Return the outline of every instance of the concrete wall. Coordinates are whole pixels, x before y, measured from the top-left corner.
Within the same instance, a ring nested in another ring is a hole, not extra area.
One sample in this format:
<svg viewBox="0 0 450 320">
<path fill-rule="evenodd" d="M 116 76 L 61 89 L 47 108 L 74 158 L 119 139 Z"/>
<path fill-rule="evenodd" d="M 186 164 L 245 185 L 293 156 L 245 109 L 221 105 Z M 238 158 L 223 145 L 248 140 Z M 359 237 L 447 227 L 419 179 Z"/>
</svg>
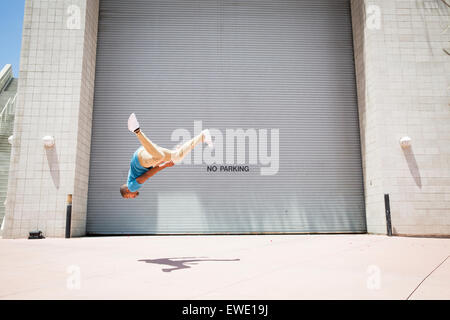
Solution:
<svg viewBox="0 0 450 320">
<path fill-rule="evenodd" d="M 29 231 L 39 229 L 48 237 L 63 237 L 65 228 L 66 194 L 73 194 L 74 205 L 72 230 L 74 235 L 83 235 L 85 230 L 90 141 L 90 134 L 95 68 L 96 42 L 99 0 L 26 0 L 25 8 L 17 106 L 14 133 L 15 140 L 12 149 L 5 222 L 3 238 L 20 238 L 27 237 Z M 51 135 L 55 137 L 56 145 L 51 149 L 44 149 L 41 137 Z"/>
<path fill-rule="evenodd" d="M 86 230 L 86 223 L 89 171 L 91 140 L 92 119 L 94 91 L 96 56 L 98 20 L 99 12 L 99 0 L 88 0 L 86 4 L 86 18 L 83 49 L 82 70 L 82 75 L 80 93 L 80 101 L 78 117 L 77 145 L 76 154 L 73 200 L 72 231 L 72 236 L 81 236 L 85 234 Z"/>
<path fill-rule="evenodd" d="M 384 193 L 390 194 L 392 223 L 394 234 L 403 235 L 450 235 L 450 57 L 443 49 L 450 48 L 450 9 L 440 0 L 421 1 L 415 0 L 352 0 L 352 14 L 354 26 L 355 55 L 358 91 L 368 231 L 372 233 L 386 233 L 386 221 L 384 207 Z M 412 138 L 411 148 L 401 149 L 399 140 L 404 135 Z"/>
</svg>

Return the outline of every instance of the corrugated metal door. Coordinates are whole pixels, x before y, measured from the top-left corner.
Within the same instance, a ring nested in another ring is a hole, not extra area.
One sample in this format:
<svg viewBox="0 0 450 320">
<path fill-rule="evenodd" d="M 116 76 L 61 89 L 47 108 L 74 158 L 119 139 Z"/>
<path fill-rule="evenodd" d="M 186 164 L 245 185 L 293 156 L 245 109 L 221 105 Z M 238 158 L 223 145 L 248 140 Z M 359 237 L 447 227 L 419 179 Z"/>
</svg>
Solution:
<svg viewBox="0 0 450 320">
<path fill-rule="evenodd" d="M 166 0 L 162 1 L 124 0 L 101 1 L 98 41 L 97 63 L 89 189 L 87 231 L 92 234 L 241 233 L 264 232 L 366 232 L 365 222 L 358 114 L 357 109 L 349 0 L 200 0 Z M 159 173 L 146 183 L 137 199 L 121 199 L 119 188 L 126 180 L 131 155 L 139 145 L 138 140 L 125 128 L 130 112 L 136 113 L 147 136 L 162 147 L 172 148 L 178 143 L 177 134 L 192 135 L 203 128 L 214 128 L 218 138 L 215 157 L 216 171 L 209 165 L 208 149 L 200 147 L 192 153 L 191 164 L 179 165 Z M 244 144 L 235 141 L 234 136 L 239 128 L 247 137 Z M 223 171 L 225 166 L 241 165 L 242 172 Z"/>
</svg>

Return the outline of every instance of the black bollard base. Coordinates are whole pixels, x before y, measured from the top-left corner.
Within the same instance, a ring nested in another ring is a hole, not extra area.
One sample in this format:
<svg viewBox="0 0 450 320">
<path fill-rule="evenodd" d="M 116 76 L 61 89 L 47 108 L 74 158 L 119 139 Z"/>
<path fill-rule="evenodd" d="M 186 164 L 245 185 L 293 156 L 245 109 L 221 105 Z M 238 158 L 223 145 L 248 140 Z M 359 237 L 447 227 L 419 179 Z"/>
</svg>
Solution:
<svg viewBox="0 0 450 320">
<path fill-rule="evenodd" d="M 44 234 L 43 236 L 42 231 L 33 231 L 29 232 L 29 236 L 28 239 L 45 239 Z"/>
</svg>

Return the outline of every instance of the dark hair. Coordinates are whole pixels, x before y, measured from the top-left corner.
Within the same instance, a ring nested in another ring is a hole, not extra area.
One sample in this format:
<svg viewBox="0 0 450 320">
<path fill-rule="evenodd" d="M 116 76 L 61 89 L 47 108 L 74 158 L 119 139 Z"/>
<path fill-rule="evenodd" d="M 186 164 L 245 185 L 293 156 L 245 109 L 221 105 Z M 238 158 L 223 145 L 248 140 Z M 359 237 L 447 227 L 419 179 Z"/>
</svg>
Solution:
<svg viewBox="0 0 450 320">
<path fill-rule="evenodd" d="M 124 197 L 125 199 L 125 195 L 129 192 L 128 189 L 127 184 L 123 184 L 120 188 L 120 192 L 123 198 Z"/>
</svg>

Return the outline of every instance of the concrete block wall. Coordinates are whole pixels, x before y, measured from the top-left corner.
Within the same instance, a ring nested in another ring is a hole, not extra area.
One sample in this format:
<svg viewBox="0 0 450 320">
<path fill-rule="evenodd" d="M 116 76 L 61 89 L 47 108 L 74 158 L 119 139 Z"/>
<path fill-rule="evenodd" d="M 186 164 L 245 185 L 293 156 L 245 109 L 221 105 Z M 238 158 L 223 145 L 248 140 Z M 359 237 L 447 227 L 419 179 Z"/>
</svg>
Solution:
<svg viewBox="0 0 450 320">
<path fill-rule="evenodd" d="M 86 230 L 87 199 L 88 193 L 89 170 L 91 139 L 92 120 L 95 76 L 96 56 L 97 39 L 99 8 L 99 0 L 87 1 L 85 13 L 86 17 L 84 37 L 82 68 L 82 75 L 80 93 L 80 103 L 79 107 L 77 128 L 78 128 L 76 151 L 75 174 L 75 180 L 73 197 L 72 236 L 81 236 L 85 234 Z"/>
<path fill-rule="evenodd" d="M 385 233 L 386 229 L 386 219 L 381 215 L 384 211 L 382 180 L 381 170 L 380 164 L 381 162 L 378 145 L 379 143 L 377 121 L 375 109 L 376 105 L 372 100 L 374 99 L 373 95 L 369 93 L 369 87 L 371 84 L 371 79 L 368 73 L 368 60 L 371 59 L 371 51 L 367 48 L 371 35 L 367 33 L 366 26 L 366 3 L 362 0 L 352 0 L 351 3 L 355 61 L 355 68 L 357 84 L 358 98 L 358 107 L 360 126 L 360 134 L 365 198 L 366 220 L 368 231 L 374 233 Z"/>
<path fill-rule="evenodd" d="M 386 221 L 384 207 L 384 193 L 390 194 L 393 231 L 398 235 L 450 235 L 450 56 L 443 50 L 450 47 L 450 9 L 442 0 L 352 0 L 352 14 L 354 26 L 355 56 L 360 118 L 368 232 L 386 234 Z M 410 148 L 402 149 L 398 143 L 402 136 L 410 136 L 413 142 Z"/>
<path fill-rule="evenodd" d="M 24 20 L 17 107 L 8 188 L 6 212 L 3 238 L 26 238 L 29 231 L 39 229 L 48 237 L 63 237 L 65 229 L 66 207 L 66 197 L 69 193 L 74 195 L 73 220 L 72 229 L 75 235 L 83 235 L 85 231 L 87 187 L 87 175 L 89 164 L 90 134 L 95 63 L 95 53 L 99 0 L 26 0 Z M 42 137 L 48 135 L 55 136 L 56 146 L 51 149 L 44 149 L 42 141 Z"/>
</svg>

